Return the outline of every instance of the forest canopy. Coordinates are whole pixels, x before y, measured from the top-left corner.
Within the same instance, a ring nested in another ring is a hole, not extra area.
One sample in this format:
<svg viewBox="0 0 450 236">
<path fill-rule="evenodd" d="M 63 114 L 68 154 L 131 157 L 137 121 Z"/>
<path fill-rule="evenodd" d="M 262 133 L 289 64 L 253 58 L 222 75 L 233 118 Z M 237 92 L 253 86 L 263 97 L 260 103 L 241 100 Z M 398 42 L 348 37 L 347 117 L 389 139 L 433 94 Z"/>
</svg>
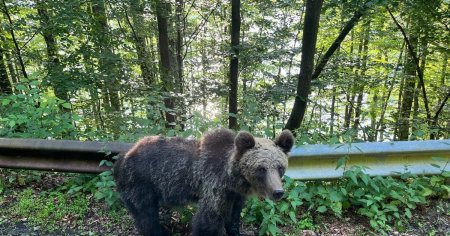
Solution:
<svg viewBox="0 0 450 236">
<path fill-rule="evenodd" d="M 405 140 L 450 138 L 450 84 L 449 75 L 450 17 L 449 2 L 445 0 L 409 0 L 405 1 L 355 0 L 344 1 L 330 0 L 242 1 L 168 0 L 36 0 L 0 0 L 0 136 L 92 140 L 113 140 L 133 141 L 144 135 L 153 134 L 199 136 L 201 132 L 216 126 L 228 126 L 233 129 L 246 130 L 271 138 L 283 128 L 295 130 L 299 142 L 320 142 Z"/>
</svg>

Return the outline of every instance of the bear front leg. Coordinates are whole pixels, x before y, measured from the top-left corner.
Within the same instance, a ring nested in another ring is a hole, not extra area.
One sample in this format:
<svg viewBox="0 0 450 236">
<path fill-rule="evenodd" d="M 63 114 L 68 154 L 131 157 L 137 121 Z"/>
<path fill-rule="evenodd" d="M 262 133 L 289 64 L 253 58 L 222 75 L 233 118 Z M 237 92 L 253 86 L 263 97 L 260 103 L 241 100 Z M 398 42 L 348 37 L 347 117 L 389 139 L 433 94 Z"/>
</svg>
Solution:
<svg viewBox="0 0 450 236">
<path fill-rule="evenodd" d="M 193 219 L 193 229 L 192 236 L 223 236 L 224 221 L 222 215 L 217 212 L 213 207 L 208 206 L 204 204 L 200 204 L 198 210 Z"/>
<path fill-rule="evenodd" d="M 228 236 L 240 236 L 240 214 L 245 204 L 245 197 L 239 195 L 235 195 L 230 199 L 234 200 L 230 203 L 231 207 L 231 211 L 227 217 L 226 221 L 225 222 L 225 226 L 226 232 Z"/>
</svg>

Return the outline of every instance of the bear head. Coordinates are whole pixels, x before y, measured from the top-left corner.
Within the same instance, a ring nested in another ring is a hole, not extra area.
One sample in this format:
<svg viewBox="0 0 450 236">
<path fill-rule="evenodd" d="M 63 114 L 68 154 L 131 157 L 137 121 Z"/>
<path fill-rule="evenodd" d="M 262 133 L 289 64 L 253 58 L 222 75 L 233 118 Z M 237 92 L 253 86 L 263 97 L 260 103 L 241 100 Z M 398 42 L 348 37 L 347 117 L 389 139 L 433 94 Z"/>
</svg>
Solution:
<svg viewBox="0 0 450 236">
<path fill-rule="evenodd" d="M 266 197 L 275 200 L 281 199 L 284 194 L 284 191 L 281 180 L 288 166 L 288 153 L 291 149 L 294 143 L 294 138 L 292 134 L 289 130 L 284 130 L 274 141 L 262 138 L 254 138 L 250 133 L 243 131 L 238 133 L 234 141 L 235 148 L 233 156 L 231 160 L 234 171 L 236 171 L 241 174 L 250 185 L 249 194 L 255 194 L 262 197 Z"/>
</svg>

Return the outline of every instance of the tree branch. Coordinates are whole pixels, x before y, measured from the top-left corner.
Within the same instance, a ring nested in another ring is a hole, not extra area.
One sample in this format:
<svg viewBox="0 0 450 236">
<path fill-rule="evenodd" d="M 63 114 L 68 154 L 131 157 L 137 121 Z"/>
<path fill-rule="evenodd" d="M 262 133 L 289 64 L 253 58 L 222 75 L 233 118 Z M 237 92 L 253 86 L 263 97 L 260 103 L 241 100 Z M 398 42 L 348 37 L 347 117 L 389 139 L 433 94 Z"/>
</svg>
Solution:
<svg viewBox="0 0 450 236">
<path fill-rule="evenodd" d="M 444 99 L 440 105 L 438 110 L 436 112 L 433 118 L 434 121 L 438 121 L 437 120 L 447 101 L 450 97 L 450 88 L 449 91 Z"/>
<path fill-rule="evenodd" d="M 323 70 L 329 60 L 334 53 L 340 46 L 342 42 L 348 34 L 354 27 L 356 24 L 361 18 L 369 6 L 368 1 L 366 1 L 362 7 L 354 13 L 353 17 L 347 22 L 345 26 L 341 32 L 320 60 L 316 67 L 312 76 L 312 80 L 313 80 L 317 79 Z"/>
<path fill-rule="evenodd" d="M 404 29 L 399 23 L 394 16 L 389 8 L 390 7 L 386 7 L 390 15 L 397 27 L 401 32 L 407 45 L 408 50 L 411 55 L 412 56 L 416 66 L 417 75 L 418 75 L 423 97 L 426 113 L 427 118 L 427 122 L 430 123 L 431 121 L 431 115 L 428 103 L 428 101 L 425 87 L 422 68 L 420 66 L 419 60 L 413 46 L 408 38 Z"/>
</svg>

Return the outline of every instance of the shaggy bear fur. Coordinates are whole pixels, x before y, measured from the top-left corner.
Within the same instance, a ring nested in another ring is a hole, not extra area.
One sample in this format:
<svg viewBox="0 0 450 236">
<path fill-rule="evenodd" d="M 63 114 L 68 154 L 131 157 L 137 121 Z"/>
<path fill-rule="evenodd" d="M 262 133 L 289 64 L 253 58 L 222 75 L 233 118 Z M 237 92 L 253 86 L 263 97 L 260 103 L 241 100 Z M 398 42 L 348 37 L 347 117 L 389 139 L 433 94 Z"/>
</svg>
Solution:
<svg viewBox="0 0 450 236">
<path fill-rule="evenodd" d="M 122 201 L 133 217 L 139 232 L 143 235 L 167 235 L 159 225 L 158 214 L 158 206 L 182 206 L 191 202 L 198 202 L 198 210 L 195 215 L 192 222 L 194 236 L 223 235 L 224 228 L 227 235 L 239 235 L 239 219 L 246 197 L 252 194 L 278 200 L 284 195 L 281 178 L 284 174 L 288 164 L 287 154 L 293 146 L 294 140 L 291 132 L 287 130 L 283 131 L 274 142 L 267 139 L 255 138 L 248 132 L 236 133 L 227 129 L 217 129 L 208 133 L 199 141 L 176 137 L 172 138 L 167 138 L 160 136 L 152 136 L 143 138 L 122 158 L 115 163 L 114 174 Z"/>
</svg>

